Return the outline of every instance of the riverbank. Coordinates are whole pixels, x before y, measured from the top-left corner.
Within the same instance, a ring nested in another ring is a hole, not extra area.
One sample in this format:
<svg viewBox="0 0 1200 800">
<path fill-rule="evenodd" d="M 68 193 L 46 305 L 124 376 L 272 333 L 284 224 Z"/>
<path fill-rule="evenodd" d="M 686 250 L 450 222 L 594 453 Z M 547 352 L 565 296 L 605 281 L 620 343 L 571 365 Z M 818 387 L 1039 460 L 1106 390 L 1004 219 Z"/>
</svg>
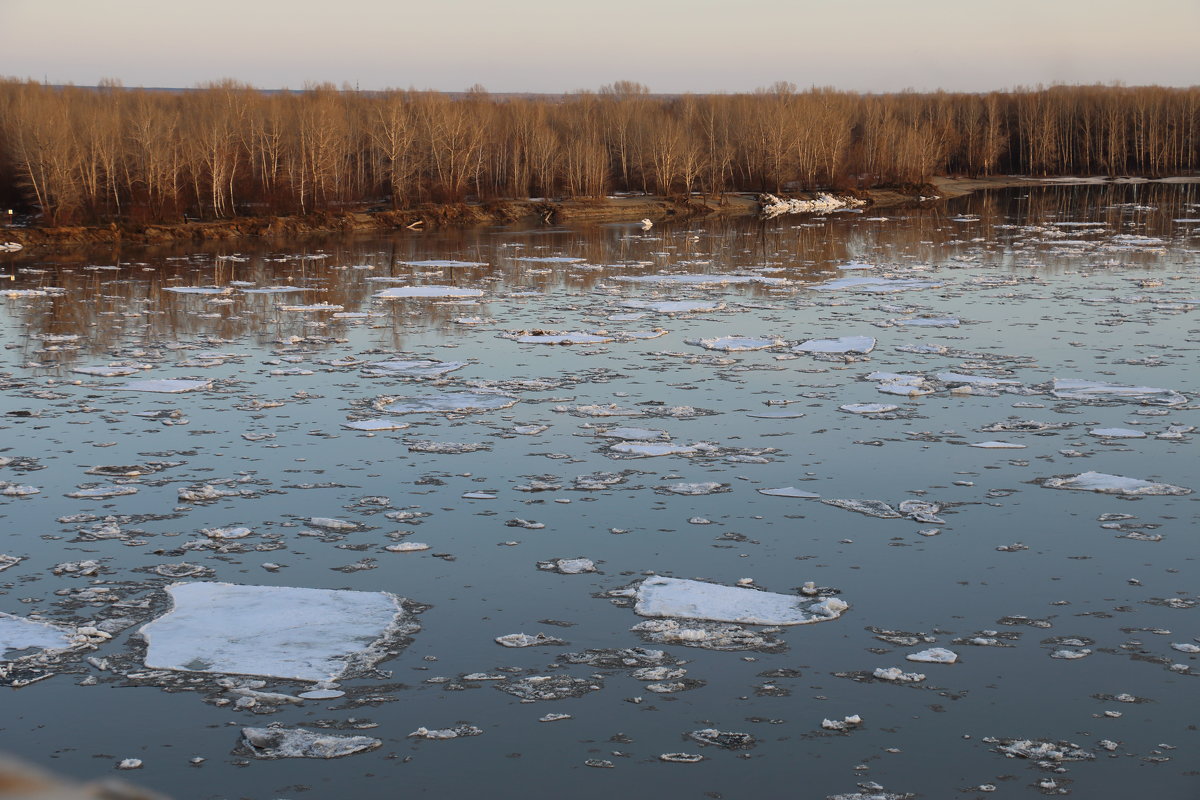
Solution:
<svg viewBox="0 0 1200 800">
<path fill-rule="evenodd" d="M 112 224 L 105 226 L 77 226 L 9 228 L 0 233 L 0 240 L 17 242 L 28 248 L 68 248 L 76 246 L 127 244 L 150 245 L 178 242 L 229 241 L 247 238 L 263 239 L 319 235 L 431 230 L 436 228 L 507 224 L 637 223 L 645 218 L 655 222 L 754 215 L 761 212 L 760 193 L 729 192 L 716 197 L 669 198 L 645 195 L 616 195 L 603 198 L 496 200 L 479 203 L 429 204 L 405 210 L 360 209 L 317 212 L 305 215 L 240 217 L 213 221 L 192 221 L 173 224 Z M 852 196 L 865 202 L 864 208 L 891 208 L 963 196 L 979 190 L 1073 182 L 1106 182 L 1105 178 L 1033 178 L 1026 176 L 993 176 L 977 178 L 936 177 L 924 186 L 853 191 Z M 801 193 L 796 197 L 815 197 L 817 193 Z M 1125 181 L 1148 179 L 1115 179 Z"/>
</svg>

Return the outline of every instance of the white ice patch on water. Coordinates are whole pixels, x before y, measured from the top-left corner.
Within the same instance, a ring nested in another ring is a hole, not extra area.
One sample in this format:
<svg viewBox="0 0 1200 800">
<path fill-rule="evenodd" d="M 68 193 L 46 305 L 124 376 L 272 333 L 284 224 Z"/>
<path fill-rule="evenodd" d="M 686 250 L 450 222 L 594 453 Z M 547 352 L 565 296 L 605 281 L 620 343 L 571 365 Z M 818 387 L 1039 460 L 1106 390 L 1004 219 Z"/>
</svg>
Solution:
<svg viewBox="0 0 1200 800">
<path fill-rule="evenodd" d="M 886 293 L 927 289 L 940 287 L 944 284 L 936 281 L 906 278 L 889 278 L 869 276 L 852 276 L 827 281 L 807 287 L 812 290 L 819 291 L 828 291 L 851 290 L 875 293 Z"/>
<path fill-rule="evenodd" d="M 899 406 L 892 404 L 868 403 L 858 403 L 854 404 L 846 404 L 839 406 L 839 410 L 848 413 L 863 415 L 879 414 L 886 413 L 898 410 Z"/>
<path fill-rule="evenodd" d="M 382 745 L 382 740 L 364 736 L 343 736 L 322 732 L 314 732 L 299 728 L 291 729 L 272 727 L 268 728 L 243 728 L 242 733 L 242 743 L 253 756 L 265 759 L 288 758 L 308 758 L 331 759 L 375 749 Z"/>
<path fill-rule="evenodd" d="M 795 487 L 783 487 L 779 488 L 757 489 L 758 493 L 768 496 L 782 497 L 802 499 L 820 499 L 820 494 L 802 490 Z"/>
<path fill-rule="evenodd" d="M 676 314 L 715 311 L 726 308 L 725 303 L 714 301 L 690 300 L 660 301 L 631 300 L 621 303 L 625 307 L 650 310 L 662 314 Z"/>
<path fill-rule="evenodd" d="M 700 454 L 711 454 L 720 451 L 718 446 L 705 442 L 700 442 L 690 445 L 636 441 L 630 441 L 617 443 L 607 447 L 609 452 L 625 455 L 647 457 L 674 455 L 683 455 L 688 456 Z"/>
<path fill-rule="evenodd" d="M 613 338 L 607 335 L 583 332 L 537 332 L 516 332 L 502 336 L 520 343 L 565 345 L 582 344 L 597 344 L 613 342 Z"/>
<path fill-rule="evenodd" d="M 72 368 L 71 372 L 78 374 L 82 374 L 100 377 L 122 377 L 134 374 L 139 371 L 138 368 L 127 366 L 84 366 Z"/>
<path fill-rule="evenodd" d="M 122 385 L 109 387 L 116 390 L 161 393 L 182 393 L 207 388 L 211 385 L 211 381 L 205 380 L 171 379 L 146 379 L 130 381 Z"/>
<path fill-rule="evenodd" d="M 957 662 L 958 658 L 957 654 L 945 648 L 936 647 L 909 654 L 905 656 L 906 660 L 915 662 L 924 663 L 953 664 Z"/>
<path fill-rule="evenodd" d="M 432 269 L 457 268 L 476 268 L 490 266 L 485 262 L 476 262 L 452 260 L 438 260 L 433 260 L 401 261 L 397 263 L 409 266 Z"/>
<path fill-rule="evenodd" d="M 1147 434 L 1143 431 L 1123 428 L 1094 428 L 1089 430 L 1089 434 L 1100 438 L 1113 439 L 1136 439 L 1147 438 Z"/>
<path fill-rule="evenodd" d="M 478 413 L 508 408 L 518 403 L 518 398 L 500 393 L 478 392 L 452 392 L 422 397 L 405 397 L 383 400 L 377 407 L 379 411 L 396 414 L 421 413 Z"/>
<path fill-rule="evenodd" d="M 851 353 L 868 354 L 876 347 L 876 338 L 867 336 L 848 336 L 831 339 L 811 339 L 794 346 L 791 351 L 796 352 L 840 354 Z"/>
<path fill-rule="evenodd" d="M 469 298 L 482 296 L 484 292 L 479 289 L 438 285 L 427 285 L 423 286 L 403 286 L 386 289 L 374 295 L 375 298 L 384 299 L 409 298 Z"/>
<path fill-rule="evenodd" d="M 781 339 L 731 336 L 727 337 L 692 339 L 685 340 L 687 344 L 700 346 L 706 349 L 727 352 L 760 350 L 784 345 L 785 341 Z"/>
<path fill-rule="evenodd" d="M 138 629 L 149 644 L 144 661 L 148 668 L 212 673 L 253 675 L 318 682 L 336 679 L 344 673 L 355 659 L 364 659 L 374 645 L 385 638 L 405 613 L 399 598 L 389 593 L 268 586 L 252 586 L 213 582 L 177 583 L 166 588 L 173 602 L 172 610 Z"/>
<path fill-rule="evenodd" d="M 71 629 L 44 622 L 28 619 L 0 612 L 0 660 L 6 658 L 9 653 L 28 649 L 49 650 L 66 650 L 73 646 L 73 637 L 75 632 Z"/>
<path fill-rule="evenodd" d="M 969 446 L 977 448 L 988 449 L 1024 449 L 1027 445 L 1000 441 L 984 441 L 986 442 L 971 443 Z"/>
<path fill-rule="evenodd" d="M 756 283 L 773 286 L 786 285 L 789 281 L 782 278 L 775 278 L 758 275 L 710 274 L 668 274 L 670 275 L 618 276 L 612 280 L 634 283 L 652 283 L 687 285 L 703 285 L 707 284 L 734 285 Z"/>
<path fill-rule="evenodd" d="M 637 586 L 635 612 L 641 616 L 693 619 L 756 625 L 796 625 L 837 619 L 850 605 L 834 596 L 814 603 L 811 598 L 767 592 L 690 580 L 657 576 L 645 579 Z"/>
<path fill-rule="evenodd" d="M 1076 475 L 1058 476 L 1042 479 L 1041 485 L 1047 488 L 1057 489 L 1087 491 L 1110 494 L 1136 496 L 1181 495 L 1191 494 L 1192 490 L 1187 488 L 1133 478 L 1091 471 Z"/>
<path fill-rule="evenodd" d="M 404 423 L 382 419 L 365 420 L 353 421 L 342 423 L 342 427 L 346 429 L 369 432 L 398 430 L 410 427 L 409 423 Z"/>
<path fill-rule="evenodd" d="M 456 361 L 446 362 L 425 359 L 396 359 L 371 363 L 363 367 L 363 374 L 370 377 L 404 377 L 427 378 L 437 377 L 465 367 L 468 363 Z"/>
<path fill-rule="evenodd" d="M 1080 379 L 1066 379 L 1054 378 L 1053 383 L 1052 394 L 1061 399 L 1084 400 L 1096 400 L 1137 401 L 1149 404 L 1173 406 L 1187 404 L 1187 398 L 1178 392 L 1168 389 L 1140 386 L 1123 385 Z"/>
</svg>

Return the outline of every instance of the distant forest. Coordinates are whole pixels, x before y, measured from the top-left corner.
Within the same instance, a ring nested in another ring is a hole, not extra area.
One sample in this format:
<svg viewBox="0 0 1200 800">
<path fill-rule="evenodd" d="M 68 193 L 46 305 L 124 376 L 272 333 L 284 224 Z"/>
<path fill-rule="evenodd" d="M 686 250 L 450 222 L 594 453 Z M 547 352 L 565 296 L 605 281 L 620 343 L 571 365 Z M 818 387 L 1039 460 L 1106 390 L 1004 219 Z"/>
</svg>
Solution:
<svg viewBox="0 0 1200 800">
<path fill-rule="evenodd" d="M 843 190 L 919 184 L 934 175 L 1170 175 L 1200 170 L 1200 88 L 1061 86 L 980 94 L 938 93 L 863 94 L 782 84 L 747 94 L 655 96 L 638 83 L 618 82 L 598 90 L 551 97 L 492 96 L 480 88 L 454 95 L 427 91 L 360 92 L 324 85 L 293 92 L 265 92 L 229 80 L 179 92 L 127 89 L 111 83 L 91 89 L 0 79 L 0 203 L 42 214 L 42 224 L 179 221 L 185 217 L 216 219 L 242 215 L 291 214 L 372 205 L 401 209 L 432 203 L 536 197 L 599 197 L 622 190 L 672 196 L 733 191 Z"/>
</svg>

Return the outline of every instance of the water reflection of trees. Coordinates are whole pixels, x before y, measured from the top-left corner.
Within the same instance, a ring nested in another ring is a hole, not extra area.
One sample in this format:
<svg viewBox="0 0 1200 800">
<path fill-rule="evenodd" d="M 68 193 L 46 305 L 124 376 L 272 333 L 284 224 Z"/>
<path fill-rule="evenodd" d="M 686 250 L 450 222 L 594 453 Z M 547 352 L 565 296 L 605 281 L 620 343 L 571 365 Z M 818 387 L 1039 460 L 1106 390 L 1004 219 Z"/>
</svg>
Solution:
<svg viewBox="0 0 1200 800">
<path fill-rule="evenodd" d="M 670 272 L 720 272 L 772 269 L 770 274 L 802 281 L 824 280 L 837 265 L 856 260 L 902 268 L 964 254 L 1006 268 L 1079 264 L 1079 258 L 1054 253 L 1053 239 L 1039 240 L 1036 228 L 1051 230 L 1054 222 L 1082 221 L 1103 223 L 1104 235 L 1131 234 L 1168 239 L 1190 236 L 1195 226 L 1173 220 L 1198 215 L 1186 207 L 1200 199 L 1197 185 L 1137 184 L 1054 187 L 978 193 L 930 208 L 780 218 L 768 221 L 746 218 L 660 224 L 647 233 L 628 225 L 519 229 L 497 228 L 459 229 L 384 238 L 326 238 L 288 253 L 269 247 L 215 245 L 199 251 L 163 248 L 115 251 L 104 265 L 76 256 L 19 269 L 7 286 L 18 289 L 60 286 L 62 295 L 7 300 L 7 314 L 21 329 L 25 361 L 62 369 L 83 360 L 136 360 L 139 348 L 162 355 L 181 342 L 212 350 L 246 341 L 267 348 L 296 336 L 313 348 L 355 335 L 384 350 L 400 349 L 408 336 L 432 329 L 453 336 L 459 317 L 494 317 L 500 327 L 537 317 L 536 300 L 516 302 L 507 295 L 527 290 L 555 295 L 556 305 L 575 304 L 570 295 L 607 291 L 616 297 L 701 295 L 715 290 L 617 282 L 614 277 Z M 479 303 L 427 300 L 376 300 L 371 296 L 387 286 L 412 283 L 478 287 L 486 292 Z M 320 303 L 369 314 L 367 320 L 336 319 L 330 311 L 284 311 L 279 306 Z M 304 292 L 248 295 L 236 283 L 303 288 Z M 407 264 L 433 259 L 483 262 L 487 266 L 440 268 Z M 224 295 L 181 294 L 166 290 L 177 286 L 214 286 L 229 289 Z M 1121 264 L 1158 263 L 1157 253 L 1120 252 Z M 41 338 L 78 335 L 78 350 L 65 343 L 48 348 Z M 529 260 L 548 257 L 581 258 L 578 265 Z M 1071 238 L 1097 236 L 1095 230 L 1064 228 Z M 761 288 L 736 289 L 750 296 L 767 294 Z M 177 358 L 187 359 L 192 350 L 181 349 Z"/>
</svg>

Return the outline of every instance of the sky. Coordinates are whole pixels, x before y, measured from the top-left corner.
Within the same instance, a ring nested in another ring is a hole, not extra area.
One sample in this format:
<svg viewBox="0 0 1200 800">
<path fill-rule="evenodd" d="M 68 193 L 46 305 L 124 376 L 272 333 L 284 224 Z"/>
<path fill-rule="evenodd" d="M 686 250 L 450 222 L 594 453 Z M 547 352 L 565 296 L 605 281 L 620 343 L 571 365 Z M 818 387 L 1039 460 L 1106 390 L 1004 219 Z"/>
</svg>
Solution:
<svg viewBox="0 0 1200 800">
<path fill-rule="evenodd" d="M 1200 0 L 820 0 L 759 0 L 745 3 L 715 0 L 418 0 L 0 0 L 0 76 L 85 86 L 113 78 L 130 87 L 185 87 L 230 78 L 265 89 L 300 88 L 311 82 L 370 89 L 407 88 L 461 91 L 477 83 L 492 92 L 555 93 L 600 87 L 621 80 L 637 81 L 657 93 L 747 92 L 779 81 L 865 92 L 913 90 L 984 91 L 1054 83 L 1200 85 Z"/>
</svg>

